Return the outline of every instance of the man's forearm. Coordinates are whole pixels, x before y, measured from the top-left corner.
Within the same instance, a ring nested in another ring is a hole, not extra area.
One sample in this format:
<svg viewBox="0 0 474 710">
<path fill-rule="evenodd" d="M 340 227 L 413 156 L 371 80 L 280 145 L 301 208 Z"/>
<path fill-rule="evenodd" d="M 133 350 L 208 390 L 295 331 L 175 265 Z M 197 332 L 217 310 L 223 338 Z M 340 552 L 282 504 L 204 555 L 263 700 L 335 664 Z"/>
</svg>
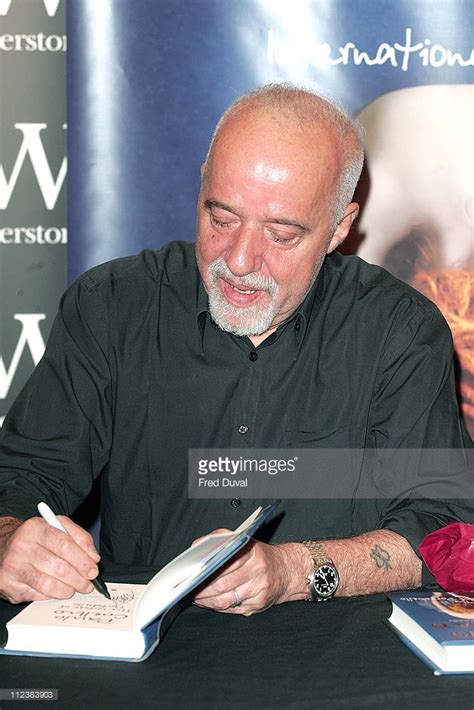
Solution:
<svg viewBox="0 0 474 710">
<path fill-rule="evenodd" d="M 394 532 L 387 530 L 377 530 L 347 540 L 329 540 L 322 543 L 335 564 L 340 576 L 340 582 L 336 596 L 348 596 L 388 591 L 397 589 L 416 588 L 421 585 L 422 563 L 406 539 Z"/>
<path fill-rule="evenodd" d="M 416 588 L 421 585 L 422 563 L 405 538 L 389 530 L 377 530 L 352 538 L 322 541 L 324 549 L 334 562 L 339 574 L 340 581 L 336 596 L 349 596 L 383 592 L 397 589 Z M 298 543 L 282 545 L 282 551 L 287 559 L 291 558 L 292 576 L 284 601 L 307 598 L 308 594 L 307 578 L 312 569 L 312 561 L 308 550 Z"/>
</svg>

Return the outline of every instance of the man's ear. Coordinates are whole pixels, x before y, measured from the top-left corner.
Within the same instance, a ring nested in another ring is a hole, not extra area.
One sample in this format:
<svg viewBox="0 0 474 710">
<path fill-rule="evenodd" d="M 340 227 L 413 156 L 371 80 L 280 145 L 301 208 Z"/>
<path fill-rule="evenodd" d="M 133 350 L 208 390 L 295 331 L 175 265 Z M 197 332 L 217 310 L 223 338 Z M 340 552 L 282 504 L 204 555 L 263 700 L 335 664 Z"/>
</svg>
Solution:
<svg viewBox="0 0 474 710">
<path fill-rule="evenodd" d="M 338 223 L 336 228 L 330 241 L 327 253 L 333 252 L 344 240 L 348 234 L 353 223 L 359 212 L 359 205 L 353 202 L 348 205 L 342 218 Z"/>
</svg>

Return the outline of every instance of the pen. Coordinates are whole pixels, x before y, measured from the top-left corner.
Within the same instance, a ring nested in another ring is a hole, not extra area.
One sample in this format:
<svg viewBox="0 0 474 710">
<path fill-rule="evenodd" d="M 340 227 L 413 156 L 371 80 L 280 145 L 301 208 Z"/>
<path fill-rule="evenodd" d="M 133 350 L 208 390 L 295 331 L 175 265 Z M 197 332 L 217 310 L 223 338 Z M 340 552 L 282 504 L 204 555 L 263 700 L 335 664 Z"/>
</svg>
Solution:
<svg viewBox="0 0 474 710">
<path fill-rule="evenodd" d="M 41 502 L 36 506 L 41 516 L 50 526 L 62 531 L 67 534 L 69 534 L 49 506 L 45 502 Z M 102 579 L 100 573 L 96 578 L 91 581 L 96 590 L 110 600 L 111 597 L 105 584 Z"/>
</svg>

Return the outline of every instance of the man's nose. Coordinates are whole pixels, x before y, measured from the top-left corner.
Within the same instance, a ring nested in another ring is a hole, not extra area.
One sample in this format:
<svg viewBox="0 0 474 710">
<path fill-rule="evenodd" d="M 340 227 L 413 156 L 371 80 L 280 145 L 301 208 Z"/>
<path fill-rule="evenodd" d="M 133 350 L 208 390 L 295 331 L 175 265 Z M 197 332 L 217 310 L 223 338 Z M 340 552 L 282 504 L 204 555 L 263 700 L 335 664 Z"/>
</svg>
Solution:
<svg viewBox="0 0 474 710">
<path fill-rule="evenodd" d="M 243 276 L 260 271 L 262 266 L 262 257 L 263 245 L 261 239 L 256 230 L 249 227 L 242 226 L 234 237 L 226 256 L 226 264 L 235 276 Z"/>
</svg>

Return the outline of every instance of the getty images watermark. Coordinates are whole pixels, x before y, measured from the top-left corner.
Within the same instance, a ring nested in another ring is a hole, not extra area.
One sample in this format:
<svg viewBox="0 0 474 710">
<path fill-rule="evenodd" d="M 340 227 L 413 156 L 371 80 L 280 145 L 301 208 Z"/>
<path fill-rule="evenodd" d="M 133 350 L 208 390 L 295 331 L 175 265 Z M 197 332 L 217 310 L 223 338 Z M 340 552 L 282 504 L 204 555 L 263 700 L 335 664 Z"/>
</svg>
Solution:
<svg viewBox="0 0 474 710">
<path fill-rule="evenodd" d="M 190 449 L 188 460 L 189 498 L 219 499 L 233 497 L 238 494 L 238 498 L 337 499 L 387 499 L 399 498 L 474 499 L 474 452 L 457 449 L 348 449 L 303 448 L 299 449 Z"/>
</svg>

